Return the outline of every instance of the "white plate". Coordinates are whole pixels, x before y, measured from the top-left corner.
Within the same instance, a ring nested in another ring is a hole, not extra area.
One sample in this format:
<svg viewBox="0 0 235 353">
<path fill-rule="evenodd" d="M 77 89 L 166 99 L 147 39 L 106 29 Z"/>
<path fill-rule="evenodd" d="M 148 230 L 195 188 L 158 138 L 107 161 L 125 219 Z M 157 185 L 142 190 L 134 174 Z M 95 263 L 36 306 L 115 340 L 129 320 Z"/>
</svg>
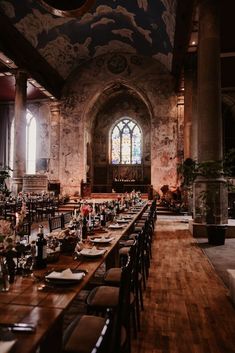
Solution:
<svg viewBox="0 0 235 353">
<path fill-rule="evenodd" d="M 127 215 L 125 216 L 124 214 L 123 219 L 125 219 L 129 220 L 133 219 L 133 216 L 131 215 Z"/>
<path fill-rule="evenodd" d="M 0 341 L 0 353 L 6 353 L 11 351 L 11 349 L 14 345 L 16 341 L 17 340 L 12 340 L 10 341 Z"/>
<path fill-rule="evenodd" d="M 79 254 L 80 254 L 87 257 L 95 257 L 103 255 L 106 251 L 105 249 L 97 249 L 93 247 L 94 248 L 89 249 L 85 248 L 81 250 Z"/>
<path fill-rule="evenodd" d="M 102 237 L 93 237 L 95 238 L 90 238 L 90 241 L 94 243 L 109 243 L 115 238 L 113 237 L 108 237 L 110 238 Z"/>
<path fill-rule="evenodd" d="M 113 229 L 121 229 L 125 226 L 118 224 L 112 224 L 108 226 L 110 227 L 108 228 Z"/>
<path fill-rule="evenodd" d="M 129 221 L 130 220 L 124 219 L 117 219 L 117 223 L 128 223 Z"/>
</svg>

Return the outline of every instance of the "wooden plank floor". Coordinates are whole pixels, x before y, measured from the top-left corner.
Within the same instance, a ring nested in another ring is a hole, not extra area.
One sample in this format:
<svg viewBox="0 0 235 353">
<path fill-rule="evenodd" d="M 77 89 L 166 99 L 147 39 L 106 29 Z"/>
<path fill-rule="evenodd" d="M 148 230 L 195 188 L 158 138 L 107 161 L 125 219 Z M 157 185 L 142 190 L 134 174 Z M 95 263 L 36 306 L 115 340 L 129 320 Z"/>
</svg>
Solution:
<svg viewBox="0 0 235 353">
<path fill-rule="evenodd" d="M 153 256 L 147 288 L 145 294 L 145 309 L 142 313 L 142 328 L 137 340 L 133 340 L 132 353 L 235 353 L 235 309 L 228 296 L 228 291 L 225 287 L 208 260 L 187 229 L 188 225 L 174 221 L 157 220 L 155 238 L 153 244 Z"/>
</svg>

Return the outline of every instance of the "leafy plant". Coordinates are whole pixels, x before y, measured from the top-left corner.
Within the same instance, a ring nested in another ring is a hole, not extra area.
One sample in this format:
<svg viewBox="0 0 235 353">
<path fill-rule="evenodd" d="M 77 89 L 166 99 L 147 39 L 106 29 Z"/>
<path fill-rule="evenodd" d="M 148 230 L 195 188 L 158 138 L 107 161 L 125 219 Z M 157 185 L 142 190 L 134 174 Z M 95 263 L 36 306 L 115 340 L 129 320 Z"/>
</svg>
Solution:
<svg viewBox="0 0 235 353">
<path fill-rule="evenodd" d="M 0 168 L 0 192 L 5 195 L 8 196 L 10 193 L 6 185 L 6 179 L 10 177 L 10 171 L 12 171 L 12 169 L 10 167 L 1 165 Z"/>
<path fill-rule="evenodd" d="M 202 162 L 197 164 L 197 175 L 199 175 L 208 178 L 215 178 L 220 177 L 223 173 L 223 161 L 221 160 L 210 160 L 208 161 Z"/>
<path fill-rule="evenodd" d="M 192 185 L 197 175 L 197 162 L 194 160 L 190 158 L 188 158 L 184 160 L 183 163 L 178 166 L 178 171 L 180 175 L 181 179 L 181 186 L 186 186 L 188 187 Z"/>
<path fill-rule="evenodd" d="M 220 193 L 216 186 L 211 184 L 210 189 L 203 190 L 200 192 L 198 197 L 199 207 L 197 211 L 200 216 L 201 216 L 203 221 L 208 224 L 216 224 L 220 217 L 220 211 L 218 207 L 219 203 Z"/>
</svg>

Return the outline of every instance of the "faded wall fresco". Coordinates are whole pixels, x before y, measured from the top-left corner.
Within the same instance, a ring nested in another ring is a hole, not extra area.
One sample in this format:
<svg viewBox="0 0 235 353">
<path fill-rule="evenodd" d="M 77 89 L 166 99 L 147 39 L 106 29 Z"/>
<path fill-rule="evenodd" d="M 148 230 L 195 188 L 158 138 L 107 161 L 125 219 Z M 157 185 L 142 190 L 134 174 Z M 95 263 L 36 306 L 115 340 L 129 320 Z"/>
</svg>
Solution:
<svg viewBox="0 0 235 353">
<path fill-rule="evenodd" d="M 90 59 L 112 52 L 125 52 L 153 57 L 161 62 L 169 69 L 171 68 L 174 35 L 175 29 L 176 0 L 141 0 L 135 1 L 117 0 L 113 1 L 105 0 L 96 0 L 93 7 L 79 19 L 73 18 L 65 18 L 54 16 L 47 12 L 40 2 L 35 0 L 13 0 L 9 1 L 5 0 L 0 2 L 0 7 L 15 27 L 28 41 L 63 78 L 67 78 L 70 73 L 79 65 Z"/>
<path fill-rule="evenodd" d="M 146 143 L 144 153 L 146 160 L 146 165 L 150 164 L 148 157 L 149 153 L 151 157 L 151 182 L 157 191 L 164 183 L 173 186 L 177 183 L 178 139 L 177 98 L 174 92 L 174 82 L 171 75 L 163 66 L 155 60 L 128 54 L 111 54 L 98 57 L 82 66 L 73 73 L 67 81 L 61 102 L 60 157 L 59 173 L 63 192 L 74 193 L 80 191 L 79 187 L 81 179 L 86 180 L 87 173 L 92 169 L 91 161 L 87 165 L 87 146 L 91 146 L 94 141 L 101 140 L 97 143 L 100 145 L 99 153 L 93 149 L 95 163 L 100 163 L 97 158 L 101 159 L 101 164 L 107 162 L 107 133 L 112 123 L 126 112 L 140 122 L 141 126 L 146 133 Z M 119 107 L 113 103 L 118 96 Z M 102 134 L 97 134 L 96 127 L 102 130 Z"/>
</svg>

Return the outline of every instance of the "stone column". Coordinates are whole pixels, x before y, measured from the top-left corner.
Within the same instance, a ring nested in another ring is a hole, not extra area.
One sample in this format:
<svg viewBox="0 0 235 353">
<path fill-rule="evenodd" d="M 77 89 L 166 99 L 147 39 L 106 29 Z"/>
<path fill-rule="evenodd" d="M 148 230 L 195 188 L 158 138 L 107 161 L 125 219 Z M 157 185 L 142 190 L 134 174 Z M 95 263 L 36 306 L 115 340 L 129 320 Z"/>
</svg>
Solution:
<svg viewBox="0 0 235 353">
<path fill-rule="evenodd" d="M 222 159 L 222 129 L 221 106 L 221 89 L 220 66 L 220 31 L 219 0 L 199 0 L 199 32 L 198 55 L 198 161 L 201 163 L 212 161 L 217 161 Z M 219 174 L 209 175 L 208 173 L 203 177 L 198 177 L 194 186 L 194 219 L 200 222 L 219 224 L 227 224 L 227 192 L 225 179 Z M 213 215 L 208 222 L 208 214 Z"/>
<path fill-rule="evenodd" d="M 198 156 L 199 162 L 211 160 L 218 160 L 222 158 L 222 129 L 221 106 L 221 88 L 220 65 L 220 32 L 219 9 L 219 0 L 199 0 L 199 34 L 198 57 L 198 125 L 199 131 L 198 150 Z"/>
<path fill-rule="evenodd" d="M 184 70 L 184 86 L 185 90 L 184 91 L 184 159 L 191 158 L 197 160 L 198 156 L 197 149 L 198 128 L 197 111 L 197 60 L 196 56 L 193 52 L 192 54 L 188 54 Z"/>
<path fill-rule="evenodd" d="M 60 103 L 58 102 L 54 102 L 50 104 L 51 116 L 51 121 L 50 142 L 50 165 L 49 170 L 50 168 L 49 181 L 54 182 L 58 183 L 59 181 L 59 167 L 60 145 Z"/>
<path fill-rule="evenodd" d="M 21 70 L 17 70 L 15 77 L 15 106 L 14 129 L 14 150 L 13 167 L 13 171 L 12 190 L 14 194 L 18 194 L 22 189 L 23 183 L 23 177 L 26 171 L 26 110 L 27 88 L 27 73 Z"/>
</svg>

